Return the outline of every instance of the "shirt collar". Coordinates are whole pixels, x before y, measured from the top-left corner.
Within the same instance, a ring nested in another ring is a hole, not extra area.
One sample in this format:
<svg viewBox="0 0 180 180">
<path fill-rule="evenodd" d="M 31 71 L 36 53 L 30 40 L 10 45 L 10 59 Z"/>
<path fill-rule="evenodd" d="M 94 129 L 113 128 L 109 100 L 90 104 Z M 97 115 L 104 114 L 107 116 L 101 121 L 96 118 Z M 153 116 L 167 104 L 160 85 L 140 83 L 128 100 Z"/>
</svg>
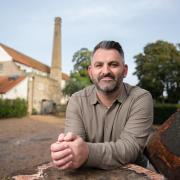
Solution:
<svg viewBox="0 0 180 180">
<path fill-rule="evenodd" d="M 92 90 L 92 92 L 90 96 L 90 102 L 92 105 L 97 103 L 98 101 L 98 99 L 96 93 L 97 91 L 95 85 L 93 85 L 94 87 Z"/>
<path fill-rule="evenodd" d="M 126 89 L 126 84 L 124 83 L 122 83 L 122 85 L 120 89 L 120 94 L 117 98 L 116 101 L 120 102 L 118 103 L 123 103 L 123 102 L 127 97 L 129 93 L 128 92 L 127 87 Z M 97 93 L 96 95 L 97 90 L 94 84 L 94 89 L 93 87 L 92 92 L 90 96 L 90 102 L 92 105 L 98 103 Z"/>
<path fill-rule="evenodd" d="M 129 94 L 125 83 L 122 83 L 120 90 L 120 94 L 117 98 L 117 100 L 118 102 L 123 103 L 123 101 L 127 98 L 128 94 Z"/>
</svg>

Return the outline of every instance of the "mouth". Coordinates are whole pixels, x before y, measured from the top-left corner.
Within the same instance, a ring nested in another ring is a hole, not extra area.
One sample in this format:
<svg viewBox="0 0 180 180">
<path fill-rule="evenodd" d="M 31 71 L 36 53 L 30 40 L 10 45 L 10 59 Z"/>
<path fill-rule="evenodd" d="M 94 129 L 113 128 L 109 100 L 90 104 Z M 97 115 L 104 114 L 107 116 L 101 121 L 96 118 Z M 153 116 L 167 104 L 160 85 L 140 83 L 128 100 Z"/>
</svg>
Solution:
<svg viewBox="0 0 180 180">
<path fill-rule="evenodd" d="M 99 80 L 101 81 L 112 81 L 114 79 L 111 77 L 104 77 Z"/>
<path fill-rule="evenodd" d="M 99 81 L 110 81 L 115 80 L 113 79 L 115 78 L 110 75 L 105 75 L 107 76 L 103 76 L 99 78 Z"/>
</svg>

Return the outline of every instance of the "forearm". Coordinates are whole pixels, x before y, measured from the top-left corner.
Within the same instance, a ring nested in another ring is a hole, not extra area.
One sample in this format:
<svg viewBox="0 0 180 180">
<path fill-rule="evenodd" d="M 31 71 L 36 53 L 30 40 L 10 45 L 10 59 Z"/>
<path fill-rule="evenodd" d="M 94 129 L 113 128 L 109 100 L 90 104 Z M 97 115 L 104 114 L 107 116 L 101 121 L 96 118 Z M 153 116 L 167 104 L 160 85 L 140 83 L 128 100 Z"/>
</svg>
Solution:
<svg viewBox="0 0 180 180">
<path fill-rule="evenodd" d="M 121 166 L 131 162 L 135 162 L 140 151 L 141 151 L 140 147 L 136 144 L 132 144 L 128 139 L 124 140 L 119 140 L 115 142 L 94 143 L 87 143 L 89 148 L 89 154 L 88 159 L 86 165 L 87 166 L 91 167 L 95 167 L 105 169 L 109 169 Z"/>
<path fill-rule="evenodd" d="M 82 119 L 81 108 L 80 110 L 80 105 L 77 105 L 77 101 L 76 99 L 72 99 L 75 97 L 72 97 L 68 104 L 66 112 L 66 116 L 65 125 L 64 133 L 72 132 L 72 133 L 77 135 L 81 137 L 85 140 L 85 131 Z"/>
</svg>

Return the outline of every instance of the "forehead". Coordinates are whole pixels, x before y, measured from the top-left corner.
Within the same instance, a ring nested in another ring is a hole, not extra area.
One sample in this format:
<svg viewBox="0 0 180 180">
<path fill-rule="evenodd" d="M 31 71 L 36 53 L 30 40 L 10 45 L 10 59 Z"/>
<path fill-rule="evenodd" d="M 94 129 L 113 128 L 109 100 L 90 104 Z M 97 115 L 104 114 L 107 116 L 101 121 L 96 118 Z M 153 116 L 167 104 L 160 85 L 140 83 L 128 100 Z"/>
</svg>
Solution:
<svg viewBox="0 0 180 180">
<path fill-rule="evenodd" d="M 116 49 L 103 49 L 101 48 L 97 50 L 94 54 L 92 58 L 93 63 L 94 62 L 99 61 L 105 61 L 110 60 L 108 61 L 113 60 L 118 60 L 122 61 L 123 59 L 123 58 L 120 54 Z"/>
</svg>

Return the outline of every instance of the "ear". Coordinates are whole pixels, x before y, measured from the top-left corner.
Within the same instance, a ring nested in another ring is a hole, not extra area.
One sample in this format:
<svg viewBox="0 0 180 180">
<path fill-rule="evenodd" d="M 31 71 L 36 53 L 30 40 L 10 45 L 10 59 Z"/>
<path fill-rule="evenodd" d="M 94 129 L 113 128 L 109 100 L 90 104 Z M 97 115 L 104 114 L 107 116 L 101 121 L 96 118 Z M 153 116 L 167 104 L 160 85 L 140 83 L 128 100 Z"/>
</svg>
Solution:
<svg viewBox="0 0 180 180">
<path fill-rule="evenodd" d="M 89 65 L 88 68 L 88 74 L 90 78 L 91 80 L 92 78 L 92 71 L 91 73 L 92 69 L 91 65 Z"/>
<path fill-rule="evenodd" d="M 128 71 L 128 65 L 126 63 L 124 66 L 124 79 L 127 75 Z"/>
</svg>

